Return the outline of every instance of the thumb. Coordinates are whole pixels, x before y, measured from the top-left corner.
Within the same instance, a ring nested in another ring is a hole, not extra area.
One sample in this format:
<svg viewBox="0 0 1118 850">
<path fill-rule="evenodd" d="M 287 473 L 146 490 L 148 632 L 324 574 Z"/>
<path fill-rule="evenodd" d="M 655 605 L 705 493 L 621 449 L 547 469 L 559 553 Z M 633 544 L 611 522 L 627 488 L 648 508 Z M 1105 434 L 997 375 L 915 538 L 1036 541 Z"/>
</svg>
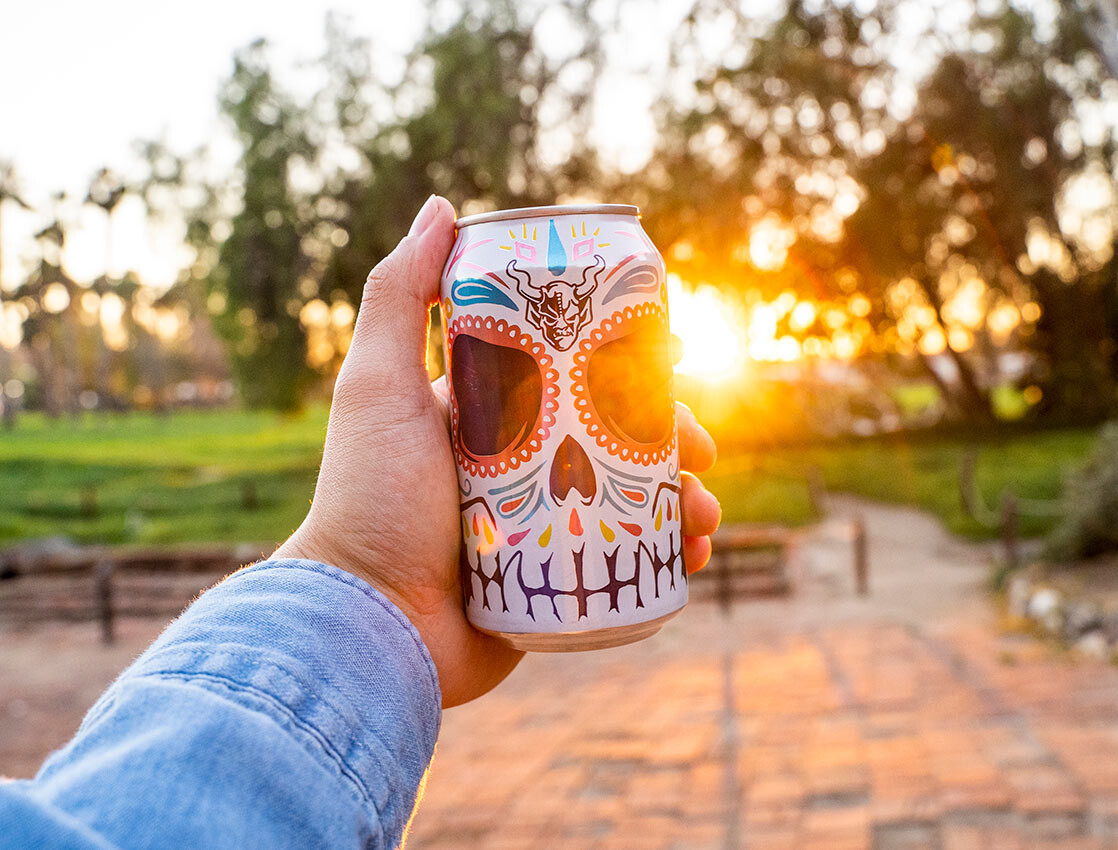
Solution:
<svg viewBox="0 0 1118 850">
<path fill-rule="evenodd" d="M 363 380 L 378 383 L 382 377 L 392 385 L 418 380 L 427 386 L 426 353 L 429 306 L 438 296 L 440 278 L 455 236 L 453 206 L 445 199 L 432 194 L 418 213 L 407 236 L 368 274 L 350 348 L 345 366 L 359 370 Z"/>
</svg>

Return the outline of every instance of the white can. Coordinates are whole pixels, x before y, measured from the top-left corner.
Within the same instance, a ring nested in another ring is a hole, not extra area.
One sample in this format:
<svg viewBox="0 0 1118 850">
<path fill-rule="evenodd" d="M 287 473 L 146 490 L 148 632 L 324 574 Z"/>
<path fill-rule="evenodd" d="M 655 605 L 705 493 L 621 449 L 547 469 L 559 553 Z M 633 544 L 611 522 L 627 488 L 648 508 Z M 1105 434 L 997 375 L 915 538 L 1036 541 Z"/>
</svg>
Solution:
<svg viewBox="0 0 1118 850">
<path fill-rule="evenodd" d="M 574 651 L 620 645 L 648 637 L 687 603 L 687 583 L 680 523 L 680 480 L 664 262 L 640 225 L 637 207 L 613 205 L 557 206 L 500 211 L 459 219 L 457 239 L 443 274 L 441 296 L 454 451 L 458 467 L 463 540 L 460 573 L 468 618 L 476 627 L 526 651 Z"/>
</svg>

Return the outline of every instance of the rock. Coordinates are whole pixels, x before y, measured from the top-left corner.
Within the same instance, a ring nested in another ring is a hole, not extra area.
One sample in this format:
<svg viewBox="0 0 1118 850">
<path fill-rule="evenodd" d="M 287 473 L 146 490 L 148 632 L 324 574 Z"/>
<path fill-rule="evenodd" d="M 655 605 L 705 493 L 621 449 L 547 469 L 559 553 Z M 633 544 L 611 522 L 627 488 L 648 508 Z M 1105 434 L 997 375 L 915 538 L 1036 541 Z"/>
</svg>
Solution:
<svg viewBox="0 0 1118 850">
<path fill-rule="evenodd" d="M 66 566 L 81 556 L 82 548 L 63 535 L 31 540 L 0 550 L 0 574 L 7 578 Z"/>
<path fill-rule="evenodd" d="M 129 540 L 135 540 L 141 537 L 146 524 L 146 518 L 142 512 L 134 508 L 129 508 L 125 513 L 124 521 L 126 534 Z"/>
<path fill-rule="evenodd" d="M 1027 605 L 1028 616 L 1039 624 L 1050 633 L 1060 633 L 1063 623 L 1063 612 L 1061 606 L 1061 596 L 1059 592 L 1051 588 L 1040 588 L 1032 593 Z"/>
<path fill-rule="evenodd" d="M 1111 612 L 1102 616 L 1102 631 L 1110 643 L 1114 644 L 1118 644 L 1118 613 Z"/>
<path fill-rule="evenodd" d="M 1075 650 L 1084 655 L 1102 660 L 1110 659 L 1111 651 L 1110 645 L 1105 635 L 1101 629 L 1096 628 L 1083 634 L 1074 644 Z"/>
<path fill-rule="evenodd" d="M 1007 604 L 1010 615 L 1019 618 L 1027 617 L 1029 600 L 1032 584 L 1027 575 L 1019 573 L 1010 578 L 1007 588 Z"/>
<path fill-rule="evenodd" d="M 1066 607 L 1063 627 L 1065 637 L 1072 642 L 1081 636 L 1096 630 L 1100 630 L 1103 624 L 1102 616 L 1098 607 L 1090 602 L 1083 601 L 1070 603 Z"/>
</svg>

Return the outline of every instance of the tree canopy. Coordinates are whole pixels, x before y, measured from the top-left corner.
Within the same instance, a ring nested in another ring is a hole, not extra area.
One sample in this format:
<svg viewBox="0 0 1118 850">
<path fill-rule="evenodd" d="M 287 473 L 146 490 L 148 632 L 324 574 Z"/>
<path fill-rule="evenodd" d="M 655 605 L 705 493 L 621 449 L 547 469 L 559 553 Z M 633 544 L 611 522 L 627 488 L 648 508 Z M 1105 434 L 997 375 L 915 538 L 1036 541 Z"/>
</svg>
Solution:
<svg viewBox="0 0 1118 850">
<path fill-rule="evenodd" d="M 1003 0 L 975 3 L 967 20 L 949 26 L 930 18 L 914 31 L 913 0 L 842 3 L 789 0 L 764 19 L 736 0 L 695 0 L 667 45 L 651 157 L 640 170 L 621 174 L 603 164 L 592 134 L 615 4 L 579 0 L 537 5 L 488 0 L 459 6 L 430 3 L 426 29 L 396 75 L 378 68 L 375 42 L 353 34 L 345 18 L 329 18 L 315 96 L 296 96 L 283 82 L 267 43 L 255 42 L 237 52 L 219 104 L 240 151 L 233 174 L 216 173 L 204 154 L 175 154 L 156 142 L 143 146 L 144 178 L 128 181 L 106 170 L 93 176 L 86 201 L 110 219 L 126 194 L 141 198 L 152 211 L 182 214 L 194 260 L 159 302 L 107 274 L 93 288 L 127 302 L 127 311 L 179 310 L 200 345 L 211 327 L 221 338 L 242 398 L 247 404 L 291 409 L 331 379 L 343 355 L 366 273 L 395 246 L 428 193 L 444 194 L 462 212 L 590 198 L 637 203 L 672 272 L 690 285 L 709 284 L 748 304 L 781 301 L 771 320 L 804 357 L 834 358 L 879 373 L 917 375 L 936 384 L 952 417 L 990 422 L 996 387 L 1012 381 L 1026 392 L 1033 416 L 1052 422 L 1095 421 L 1113 414 L 1118 403 L 1118 321 L 1116 64 L 1108 32 L 1118 29 L 1111 9 L 1090 0 L 1025 5 Z M 60 219 L 40 233 L 41 265 L 6 302 L 19 305 L 26 353 L 55 407 L 85 384 L 109 395 L 106 366 L 65 381 L 32 342 L 49 325 L 64 351 L 64 321 L 91 328 L 81 297 L 88 284 L 66 280 L 58 256 L 68 225 Z M 21 201 L 12 169 L 0 169 L 0 214 Z M 72 314 L 35 307 L 56 283 L 69 292 Z"/>
</svg>

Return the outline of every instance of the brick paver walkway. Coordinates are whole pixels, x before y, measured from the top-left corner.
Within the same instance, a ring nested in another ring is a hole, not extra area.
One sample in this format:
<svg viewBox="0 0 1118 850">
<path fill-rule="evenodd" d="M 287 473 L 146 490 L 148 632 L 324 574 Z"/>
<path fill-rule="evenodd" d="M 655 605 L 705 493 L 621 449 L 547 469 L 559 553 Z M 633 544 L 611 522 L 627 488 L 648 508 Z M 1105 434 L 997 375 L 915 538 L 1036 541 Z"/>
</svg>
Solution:
<svg viewBox="0 0 1118 850">
<path fill-rule="evenodd" d="M 1118 667 L 1072 657 L 1025 637 L 1001 634 L 985 589 L 987 550 L 950 540 L 930 521 L 912 511 L 840 501 L 837 512 L 863 511 L 869 528 L 873 595 L 861 600 L 852 593 L 848 543 L 832 533 L 813 533 L 799 549 L 799 590 L 791 599 L 738 603 L 726 617 L 714 603 L 695 603 L 648 642 L 598 653 L 530 656 L 497 691 L 472 704 L 447 712 L 424 798 L 415 820 L 408 850 L 539 848 L 681 848 L 875 848 L 882 850 L 1001 848 L 1118 848 Z M 0 634 L 0 772 L 29 776 L 46 752 L 66 739 L 103 686 L 159 632 L 160 622 L 124 620 L 119 645 L 107 651 L 96 644 L 93 624 Z"/>
<path fill-rule="evenodd" d="M 808 587 L 794 600 L 738 604 L 727 618 L 712 603 L 695 605 L 648 642 L 603 653 L 529 657 L 506 683 L 482 701 L 446 713 L 440 743 L 408 847 L 414 850 L 441 848 L 882 848 L 1118 848 L 1118 667 L 1072 658 L 1025 638 L 999 634 L 983 590 L 983 551 L 948 540 L 926 521 L 902 511 L 864 506 L 869 518 L 877 591 L 869 600 L 855 600 L 836 569 L 843 549 L 819 540 L 807 545 Z"/>
</svg>

